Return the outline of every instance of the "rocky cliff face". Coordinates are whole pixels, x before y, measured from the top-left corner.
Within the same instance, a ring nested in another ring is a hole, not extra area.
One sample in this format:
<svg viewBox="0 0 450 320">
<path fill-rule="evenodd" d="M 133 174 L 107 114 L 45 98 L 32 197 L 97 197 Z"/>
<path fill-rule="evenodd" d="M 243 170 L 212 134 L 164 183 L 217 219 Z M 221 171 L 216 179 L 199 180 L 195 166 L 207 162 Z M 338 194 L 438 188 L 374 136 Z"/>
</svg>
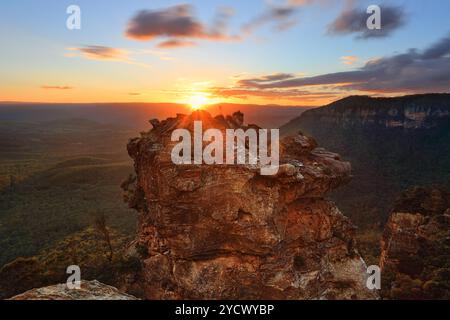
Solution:
<svg viewBox="0 0 450 320">
<path fill-rule="evenodd" d="M 446 188 L 429 188 L 413 187 L 405 192 L 398 201 L 385 228 L 382 243 L 380 264 L 384 275 L 383 287 L 386 297 L 396 299 L 450 299 L 450 190 Z"/>
<path fill-rule="evenodd" d="M 355 249 L 352 223 L 342 215 L 334 204 L 324 199 L 326 193 L 349 180 L 350 164 L 341 160 L 338 155 L 317 147 L 313 139 L 300 135 L 285 138 L 280 142 L 281 156 L 280 170 L 276 176 L 261 176 L 258 166 L 244 165 L 174 165 L 169 155 L 175 142 L 171 142 L 171 132 L 178 127 L 192 130 L 194 120 L 202 120 L 204 128 L 233 129 L 239 128 L 248 129 L 243 124 L 243 115 L 238 113 L 228 117 L 219 116 L 214 118 L 205 112 L 196 112 L 190 115 L 179 115 L 161 122 L 152 120 L 153 129 L 130 141 L 127 149 L 134 160 L 136 175 L 123 184 L 127 202 L 140 213 L 138 236 L 130 251 L 140 256 L 144 268 L 129 287 L 139 287 L 148 299 L 362 299 L 375 298 L 375 294 L 366 289 L 365 264 Z"/>
<path fill-rule="evenodd" d="M 137 298 L 120 292 L 115 288 L 101 283 L 97 281 L 81 281 L 81 289 L 68 289 L 67 284 L 62 284 L 36 289 L 31 290 L 10 299 L 11 300 L 137 300 Z"/>
<path fill-rule="evenodd" d="M 427 94 L 425 95 L 417 95 L 394 98 L 372 98 L 368 96 L 352 96 L 335 102 L 323 107 L 306 111 L 299 117 L 282 127 L 282 132 L 288 134 L 298 129 L 299 126 L 303 125 L 307 126 L 309 122 L 320 123 L 324 125 L 337 125 L 341 127 L 347 127 L 372 126 L 388 128 L 418 129 L 423 128 L 432 128 L 437 126 L 443 121 L 449 121 L 450 117 L 450 94 Z"/>
</svg>

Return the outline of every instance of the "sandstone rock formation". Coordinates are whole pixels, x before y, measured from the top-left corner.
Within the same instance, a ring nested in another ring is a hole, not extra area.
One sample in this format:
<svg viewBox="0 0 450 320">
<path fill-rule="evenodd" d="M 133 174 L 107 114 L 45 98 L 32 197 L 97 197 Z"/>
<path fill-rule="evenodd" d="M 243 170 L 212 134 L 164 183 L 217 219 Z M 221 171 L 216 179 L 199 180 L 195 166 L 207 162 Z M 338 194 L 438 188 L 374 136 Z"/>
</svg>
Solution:
<svg viewBox="0 0 450 320">
<path fill-rule="evenodd" d="M 120 292 L 115 288 L 101 283 L 97 281 L 81 281 L 81 289 L 68 289 L 67 284 L 62 284 L 36 289 L 31 290 L 10 299 L 11 300 L 137 300 L 137 298 Z"/>
<path fill-rule="evenodd" d="M 140 287 L 147 299 L 371 299 L 377 296 L 366 288 L 366 273 L 365 264 L 354 247 L 353 226 L 334 204 L 324 199 L 326 193 L 349 180 L 351 168 L 349 163 L 342 161 L 338 155 L 317 147 L 315 140 L 299 134 L 280 141 L 281 162 L 280 171 L 276 176 L 261 176 L 257 165 L 176 165 L 172 163 L 170 153 L 175 143 L 171 141 L 171 132 L 178 127 L 192 130 L 194 120 L 201 120 L 205 131 L 209 128 L 226 129 L 246 128 L 241 112 L 228 117 L 218 116 L 214 118 L 207 112 L 197 111 L 190 115 L 179 115 L 161 122 L 152 121 L 153 129 L 130 141 L 127 149 L 134 160 L 136 175 L 123 184 L 126 199 L 130 206 L 140 212 L 138 236 L 131 251 L 140 256 L 144 268 L 130 287 Z"/>
<path fill-rule="evenodd" d="M 404 192 L 397 203 L 386 226 L 382 241 L 380 264 L 382 268 L 384 290 L 386 298 L 399 299 L 450 299 L 450 192 L 449 188 L 437 187 L 426 188 L 420 187 L 413 187 Z"/>
</svg>

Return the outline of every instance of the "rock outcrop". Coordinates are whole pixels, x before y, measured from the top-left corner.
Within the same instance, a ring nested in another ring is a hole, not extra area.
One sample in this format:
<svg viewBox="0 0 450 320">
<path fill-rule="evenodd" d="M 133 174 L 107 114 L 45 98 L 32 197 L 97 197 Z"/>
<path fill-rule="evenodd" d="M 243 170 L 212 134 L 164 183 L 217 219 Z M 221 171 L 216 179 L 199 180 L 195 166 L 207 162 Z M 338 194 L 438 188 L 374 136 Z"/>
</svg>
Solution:
<svg viewBox="0 0 450 320">
<path fill-rule="evenodd" d="M 66 284 L 60 284 L 31 290 L 10 299 L 11 300 L 137 300 L 137 298 L 120 292 L 115 288 L 101 283 L 97 281 L 81 281 L 81 289 L 69 289 Z"/>
<path fill-rule="evenodd" d="M 386 298 L 399 299 L 450 299 L 450 189 L 441 187 L 424 188 L 420 187 L 413 187 L 404 192 L 397 203 L 386 226 L 382 241 L 380 263 L 383 273 L 383 287 Z"/>
<path fill-rule="evenodd" d="M 228 117 L 218 116 L 214 118 L 206 112 L 199 111 L 189 115 L 179 115 L 161 122 L 152 121 L 154 128 L 129 142 L 127 151 L 134 160 L 136 174 L 123 184 L 126 201 L 140 213 L 137 239 L 130 251 L 141 257 L 143 268 L 131 286 L 139 287 L 147 299 L 371 299 L 377 296 L 366 288 L 366 268 L 354 245 L 353 233 L 354 227 L 333 203 L 324 199 L 325 193 L 350 180 L 350 163 L 342 161 L 338 155 L 319 148 L 314 140 L 301 134 L 283 139 L 280 143 L 280 170 L 276 176 L 262 176 L 257 165 L 174 165 L 170 155 L 175 142 L 171 142 L 171 131 L 180 128 L 192 129 L 194 120 L 202 120 L 204 130 L 214 128 L 221 130 L 252 127 L 245 126 L 241 112 Z"/>
</svg>

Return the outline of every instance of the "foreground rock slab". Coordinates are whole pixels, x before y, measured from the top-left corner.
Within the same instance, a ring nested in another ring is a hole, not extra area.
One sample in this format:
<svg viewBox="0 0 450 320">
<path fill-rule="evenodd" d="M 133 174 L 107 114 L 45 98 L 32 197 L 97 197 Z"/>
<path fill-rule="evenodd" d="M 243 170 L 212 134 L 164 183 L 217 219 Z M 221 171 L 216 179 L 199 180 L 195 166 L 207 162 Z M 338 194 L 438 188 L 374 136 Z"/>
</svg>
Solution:
<svg viewBox="0 0 450 320">
<path fill-rule="evenodd" d="M 11 300 L 137 300 L 137 298 L 120 292 L 115 288 L 101 283 L 97 281 L 82 281 L 81 285 L 81 289 L 68 289 L 67 284 L 60 284 L 31 290 L 10 299 Z"/>
<path fill-rule="evenodd" d="M 141 259 L 143 269 L 125 287 L 132 292 L 139 290 L 147 299 L 373 299 L 377 296 L 366 288 L 366 266 L 355 248 L 353 235 L 354 227 L 333 203 L 324 199 L 325 193 L 350 180 L 351 166 L 337 155 L 318 147 L 314 140 L 301 134 L 285 138 L 280 143 L 280 170 L 276 176 L 262 176 L 257 165 L 177 165 L 172 163 L 170 155 L 175 142 L 171 142 L 171 133 L 178 128 L 192 130 L 194 121 L 202 121 L 204 130 L 211 128 L 223 130 L 241 128 L 245 130 L 256 126 L 245 126 L 243 114 L 213 117 L 207 112 L 199 111 L 189 115 L 182 115 L 159 122 L 152 122 L 153 129 L 130 141 L 128 151 L 134 161 L 136 174 L 123 184 L 126 202 L 139 212 L 138 236 L 129 251 Z"/>
</svg>

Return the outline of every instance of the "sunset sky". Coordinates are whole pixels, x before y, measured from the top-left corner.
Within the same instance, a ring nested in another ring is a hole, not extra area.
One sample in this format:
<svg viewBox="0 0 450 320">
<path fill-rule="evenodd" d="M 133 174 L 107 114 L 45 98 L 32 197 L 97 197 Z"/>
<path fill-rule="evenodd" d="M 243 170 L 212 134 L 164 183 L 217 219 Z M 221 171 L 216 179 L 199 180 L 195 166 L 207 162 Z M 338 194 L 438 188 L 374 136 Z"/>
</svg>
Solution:
<svg viewBox="0 0 450 320">
<path fill-rule="evenodd" d="M 17 0 L 2 1 L 0 15 L 1 56 L 0 63 L 0 101 L 55 102 L 175 102 L 197 104 L 225 102 L 294 105 L 320 105 L 351 94 L 394 95 L 424 92 L 450 92 L 450 0 L 361 1 L 311 0 L 170 1 L 142 0 L 127 1 L 94 0 Z M 382 9 L 382 29 L 371 31 L 366 28 L 367 6 L 378 3 Z M 66 25 L 66 7 L 76 3 L 81 9 L 81 30 L 67 30 Z"/>
</svg>

